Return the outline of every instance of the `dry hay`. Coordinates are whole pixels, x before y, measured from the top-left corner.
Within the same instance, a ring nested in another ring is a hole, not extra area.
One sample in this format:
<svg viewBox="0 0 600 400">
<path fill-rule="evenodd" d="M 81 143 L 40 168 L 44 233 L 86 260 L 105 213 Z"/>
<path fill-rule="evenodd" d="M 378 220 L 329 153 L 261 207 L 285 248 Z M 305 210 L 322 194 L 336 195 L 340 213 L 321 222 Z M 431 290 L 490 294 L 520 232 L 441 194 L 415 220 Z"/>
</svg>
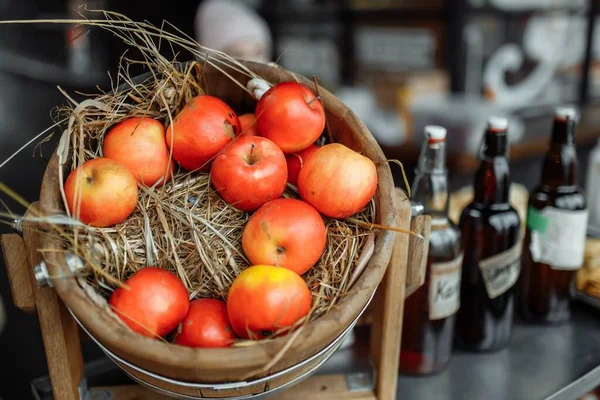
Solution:
<svg viewBox="0 0 600 400">
<path fill-rule="evenodd" d="M 235 278 L 249 263 L 242 250 L 241 238 L 244 227 L 251 214 L 240 211 L 227 204 L 210 184 L 209 175 L 204 173 L 178 173 L 164 188 L 154 189 L 141 186 L 137 209 L 125 222 L 110 228 L 97 228 L 78 226 L 63 231 L 63 241 L 85 260 L 90 268 L 85 271 L 88 282 L 97 288 L 109 291 L 140 268 L 149 265 L 160 266 L 176 273 L 187 287 L 191 298 L 210 297 L 226 299 L 228 289 Z M 313 318 L 321 314 L 334 304 L 337 298 L 347 292 L 371 230 L 354 222 L 325 218 L 328 235 L 326 249 L 320 260 L 305 277 L 311 289 L 315 303 Z M 368 223 L 374 219 L 375 212 L 374 201 L 355 218 Z M 298 197 L 291 188 L 285 192 L 285 197 Z"/>
</svg>

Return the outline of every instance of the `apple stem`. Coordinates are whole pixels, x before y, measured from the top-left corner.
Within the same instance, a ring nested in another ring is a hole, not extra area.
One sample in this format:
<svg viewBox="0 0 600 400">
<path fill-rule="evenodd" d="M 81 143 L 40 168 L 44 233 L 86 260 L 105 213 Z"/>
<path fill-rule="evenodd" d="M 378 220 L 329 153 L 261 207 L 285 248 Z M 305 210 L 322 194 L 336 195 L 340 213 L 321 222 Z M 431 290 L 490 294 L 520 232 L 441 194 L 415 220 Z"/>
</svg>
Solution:
<svg viewBox="0 0 600 400">
<path fill-rule="evenodd" d="M 297 157 L 300 163 L 300 168 L 304 167 L 303 166 L 303 159 L 299 154 L 295 153 L 294 152 L 293 156 Z"/>
<path fill-rule="evenodd" d="M 322 96 L 321 95 L 317 95 L 317 96 L 308 102 L 308 103 L 306 104 L 310 106 L 313 102 L 317 100 L 321 100 Z"/>
<path fill-rule="evenodd" d="M 254 159 L 254 155 L 255 143 L 252 143 L 250 152 L 248 164 L 253 165 L 255 160 Z"/>
</svg>

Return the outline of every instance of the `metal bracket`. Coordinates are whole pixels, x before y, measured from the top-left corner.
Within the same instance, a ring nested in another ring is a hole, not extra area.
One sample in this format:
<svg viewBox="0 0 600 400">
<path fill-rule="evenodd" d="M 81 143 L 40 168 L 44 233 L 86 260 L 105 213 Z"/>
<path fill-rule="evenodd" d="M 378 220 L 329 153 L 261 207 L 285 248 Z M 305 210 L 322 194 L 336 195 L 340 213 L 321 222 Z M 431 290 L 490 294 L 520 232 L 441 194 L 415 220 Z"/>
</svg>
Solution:
<svg viewBox="0 0 600 400">
<path fill-rule="evenodd" d="M 78 386 L 79 399 L 84 400 L 88 400 L 89 396 L 89 392 L 90 393 L 88 389 L 87 380 L 84 375 L 81 380 Z"/>
<path fill-rule="evenodd" d="M 52 281 L 49 274 L 46 263 L 43 261 L 33 267 L 34 276 L 36 281 L 40 287 L 53 287 Z M 75 274 L 80 270 L 85 268 L 83 261 L 78 257 L 72 254 L 65 254 L 65 259 L 68 267 L 71 273 Z"/>
<path fill-rule="evenodd" d="M 372 391 L 374 387 L 374 380 L 372 374 L 365 372 L 358 373 L 354 373 L 345 375 L 346 383 L 349 391 L 353 392 L 362 391 Z"/>
<path fill-rule="evenodd" d="M 47 267 L 46 263 L 42 261 L 42 262 L 34 266 L 33 269 L 35 279 L 39 287 L 51 287 L 53 286 Z M 70 272 L 75 273 L 84 268 L 85 266 L 81 259 L 72 254 L 65 254 L 65 259 Z M 23 232 L 23 217 L 12 220 L 11 227 L 14 232 L 22 236 Z"/>
<path fill-rule="evenodd" d="M 11 224 L 11 228 L 15 234 L 16 233 L 22 236 L 23 230 L 23 225 L 22 227 L 23 222 L 23 218 L 22 217 L 20 218 L 14 219 Z"/>
</svg>

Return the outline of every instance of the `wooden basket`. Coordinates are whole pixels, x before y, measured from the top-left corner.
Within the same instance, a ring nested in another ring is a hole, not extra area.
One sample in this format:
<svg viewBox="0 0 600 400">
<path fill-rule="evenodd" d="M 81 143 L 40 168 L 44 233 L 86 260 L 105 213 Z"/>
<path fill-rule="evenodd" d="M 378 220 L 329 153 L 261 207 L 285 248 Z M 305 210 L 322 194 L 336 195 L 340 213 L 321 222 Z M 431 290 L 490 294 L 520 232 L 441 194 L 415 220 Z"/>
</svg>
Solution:
<svg viewBox="0 0 600 400">
<path fill-rule="evenodd" d="M 311 371 L 333 352 L 336 342 L 364 310 L 381 280 L 391 257 L 395 237 L 393 232 L 383 231 L 376 235 L 374 253 L 367 266 L 349 294 L 345 296 L 326 314 L 308 324 L 279 360 L 267 371 L 261 371 L 288 342 L 289 336 L 246 347 L 215 349 L 196 349 L 173 345 L 138 335 L 116 321 L 87 296 L 74 278 L 53 279 L 53 284 L 59 296 L 86 331 L 127 371 L 139 380 L 162 390 L 195 398 L 204 397 L 237 397 L 270 391 L 294 380 Z M 390 169 L 380 148 L 373 137 L 361 121 L 331 93 L 319 87 L 325 109 L 328 126 L 334 140 L 360 152 L 377 164 L 378 186 L 376 197 L 378 223 L 389 226 L 398 226 L 393 180 Z M 206 63 L 201 67 L 207 94 L 221 98 L 237 110 L 251 110 L 256 102 L 231 80 Z M 40 209 L 46 215 L 65 213 L 59 190 L 58 159 L 55 153 L 48 166 L 42 184 L 40 196 Z M 69 275 L 60 243 L 46 235 L 39 235 L 40 247 L 46 249 L 43 255 L 51 277 L 64 277 Z M 296 80 L 316 91 L 314 83 L 303 77 L 278 67 L 255 63 L 247 63 L 248 68 L 271 83 Z M 231 74 L 240 82 L 245 83 L 249 79 L 241 74 Z M 228 386 L 223 384 L 241 381 L 241 385 Z M 201 384 L 195 387 L 184 383 Z"/>
</svg>

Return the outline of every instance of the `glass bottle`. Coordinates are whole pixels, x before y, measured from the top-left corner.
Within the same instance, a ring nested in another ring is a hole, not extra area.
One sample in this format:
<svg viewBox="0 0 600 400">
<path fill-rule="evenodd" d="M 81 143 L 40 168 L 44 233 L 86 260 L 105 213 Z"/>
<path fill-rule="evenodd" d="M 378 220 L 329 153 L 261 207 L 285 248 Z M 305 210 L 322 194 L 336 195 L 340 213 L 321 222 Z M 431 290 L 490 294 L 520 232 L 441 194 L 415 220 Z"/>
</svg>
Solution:
<svg viewBox="0 0 600 400">
<path fill-rule="evenodd" d="M 520 219 L 518 213 L 509 203 L 509 191 L 510 185 L 507 130 L 508 124 L 506 118 L 492 117 L 488 122 L 480 155 L 481 162 L 474 180 L 474 199 L 463 211 L 460 220 L 460 224 L 464 254 L 462 268 L 461 293 L 461 307 L 458 312 L 455 339 L 456 344 L 463 349 L 474 351 L 492 351 L 505 347 L 510 340 L 513 321 L 515 284 L 519 278 L 521 249 L 520 230 Z"/>
<path fill-rule="evenodd" d="M 412 201 L 414 206 L 422 208 L 424 214 L 431 216 L 431 230 L 426 272 L 424 284 L 406 299 L 404 313 L 402 341 L 400 359 L 400 373 L 420 375 L 437 372 L 447 365 L 451 355 L 454 330 L 455 314 L 459 307 L 460 272 L 462 257 L 459 229 L 448 219 L 449 196 L 448 192 L 447 171 L 445 163 L 446 129 L 438 126 L 426 126 L 425 130 L 426 140 L 422 148 L 413 188 Z"/>
<path fill-rule="evenodd" d="M 539 323 L 558 323 L 570 319 L 570 286 L 574 271 L 582 266 L 584 254 L 588 214 L 584 192 L 577 183 L 577 170 L 578 164 L 574 140 L 574 132 L 576 124 L 575 109 L 567 107 L 556 108 L 550 147 L 545 157 L 540 185 L 530 194 L 520 288 L 519 308 L 525 319 Z"/>
</svg>

